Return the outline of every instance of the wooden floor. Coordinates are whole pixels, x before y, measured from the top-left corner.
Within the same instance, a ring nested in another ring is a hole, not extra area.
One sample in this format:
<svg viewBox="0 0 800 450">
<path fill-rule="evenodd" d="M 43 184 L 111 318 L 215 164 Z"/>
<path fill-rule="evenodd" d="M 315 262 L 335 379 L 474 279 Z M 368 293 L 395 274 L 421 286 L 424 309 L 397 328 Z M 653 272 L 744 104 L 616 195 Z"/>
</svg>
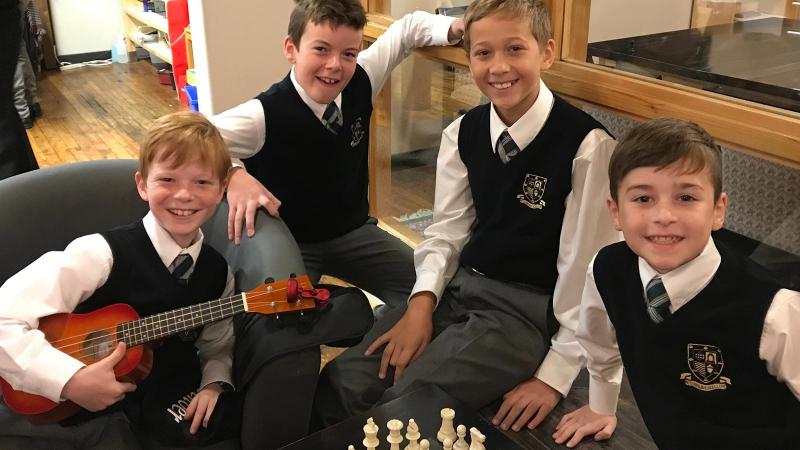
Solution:
<svg viewBox="0 0 800 450">
<path fill-rule="evenodd" d="M 169 86 L 159 84 L 156 69 L 148 60 L 124 64 L 116 64 L 98 67 L 85 67 L 64 71 L 47 71 L 40 75 L 38 85 L 43 115 L 35 121 L 34 127 L 28 130 L 28 135 L 40 166 L 45 167 L 76 161 L 138 157 L 138 143 L 148 125 L 161 115 L 187 108 L 178 102 L 177 93 Z"/>
</svg>

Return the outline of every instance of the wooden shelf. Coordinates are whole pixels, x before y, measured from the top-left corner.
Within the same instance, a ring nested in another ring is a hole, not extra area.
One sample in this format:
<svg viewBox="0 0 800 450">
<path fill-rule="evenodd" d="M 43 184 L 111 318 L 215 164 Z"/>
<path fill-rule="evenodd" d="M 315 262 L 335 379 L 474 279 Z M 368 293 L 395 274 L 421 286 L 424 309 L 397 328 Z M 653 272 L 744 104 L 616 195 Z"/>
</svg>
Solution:
<svg viewBox="0 0 800 450">
<path fill-rule="evenodd" d="M 123 0 L 123 23 L 128 43 L 128 50 L 133 51 L 135 47 L 141 47 L 167 63 L 172 64 L 172 52 L 169 45 L 169 32 L 168 19 L 163 15 L 150 11 L 143 11 L 141 2 L 134 0 Z M 150 27 L 158 31 L 158 41 L 152 42 L 144 42 L 140 30 L 143 27 Z"/>
<path fill-rule="evenodd" d="M 164 33 L 168 33 L 168 23 L 166 17 L 153 12 L 146 12 L 131 5 L 126 5 L 124 8 L 124 12 L 130 17 L 143 25 L 149 26 Z"/>
</svg>

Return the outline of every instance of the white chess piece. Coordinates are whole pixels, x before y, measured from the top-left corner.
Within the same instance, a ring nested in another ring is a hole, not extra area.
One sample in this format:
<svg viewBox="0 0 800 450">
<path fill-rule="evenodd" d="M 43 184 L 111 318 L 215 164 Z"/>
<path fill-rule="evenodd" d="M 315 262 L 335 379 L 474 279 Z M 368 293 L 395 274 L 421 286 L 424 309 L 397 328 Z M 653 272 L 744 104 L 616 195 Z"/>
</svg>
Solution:
<svg viewBox="0 0 800 450">
<path fill-rule="evenodd" d="M 453 424 L 455 416 L 455 411 L 450 408 L 445 408 L 441 410 L 440 415 L 442 419 L 442 424 L 437 434 L 437 438 L 440 442 L 444 442 L 445 439 L 449 438 L 454 441 L 457 437 L 455 428 Z"/>
<path fill-rule="evenodd" d="M 378 426 L 374 422 L 373 418 L 371 416 L 363 428 L 364 433 L 365 437 L 362 443 L 367 450 L 375 450 L 379 444 L 379 441 L 377 437 L 378 430 Z"/>
<path fill-rule="evenodd" d="M 446 438 L 443 443 L 443 450 L 453 450 L 453 440 L 449 438 Z"/>
<path fill-rule="evenodd" d="M 397 419 L 392 419 L 387 422 L 387 426 L 389 433 L 386 439 L 390 446 L 390 450 L 401 450 L 399 445 L 403 440 L 401 432 L 403 426 L 403 422 Z"/>
<path fill-rule="evenodd" d="M 403 450 L 419 450 L 420 448 L 418 441 L 421 435 L 420 435 L 418 426 L 413 418 L 411 418 L 408 423 L 408 424 L 405 436 L 409 443 Z"/>
<path fill-rule="evenodd" d="M 355 447 L 353 445 L 349 445 L 347 450 L 355 450 Z"/>
<path fill-rule="evenodd" d="M 458 425 L 457 432 L 458 440 L 454 443 L 453 450 L 469 450 L 469 445 L 465 439 L 466 435 L 466 427 L 463 425 Z"/>
<path fill-rule="evenodd" d="M 486 438 L 477 428 L 473 427 L 470 430 L 471 439 L 471 443 L 468 450 L 485 450 L 484 443 Z"/>
<path fill-rule="evenodd" d="M 420 450 L 429 450 L 430 448 L 430 444 L 428 440 L 426 439 L 422 439 L 420 442 Z"/>
</svg>

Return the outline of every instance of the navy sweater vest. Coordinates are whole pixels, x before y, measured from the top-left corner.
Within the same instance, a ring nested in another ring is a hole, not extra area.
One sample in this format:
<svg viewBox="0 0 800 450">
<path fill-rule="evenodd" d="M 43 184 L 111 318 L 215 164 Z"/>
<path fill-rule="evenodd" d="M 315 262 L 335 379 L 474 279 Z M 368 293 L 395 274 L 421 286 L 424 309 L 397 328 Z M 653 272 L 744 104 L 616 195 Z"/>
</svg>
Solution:
<svg viewBox="0 0 800 450">
<path fill-rule="evenodd" d="M 87 312 L 116 303 L 128 303 L 143 317 L 219 298 L 223 293 L 227 280 L 227 263 L 220 254 L 204 243 L 187 286 L 182 286 L 164 265 L 152 244 L 141 221 L 101 233 L 110 246 L 114 258 L 112 269 L 107 282 L 76 308 L 75 312 Z M 179 336 L 165 338 L 154 350 L 153 369 L 146 379 L 141 383 L 135 392 L 126 396 L 126 402 L 141 398 L 151 386 L 156 386 L 165 379 L 191 371 L 200 371 L 200 363 L 193 342 Z"/>
<path fill-rule="evenodd" d="M 492 278 L 529 284 L 553 291 L 558 275 L 556 265 L 559 249 L 561 228 L 565 212 L 565 199 L 572 189 L 572 165 L 580 144 L 591 130 L 603 127 L 599 122 L 556 96 L 553 108 L 541 131 L 530 144 L 507 164 L 503 164 L 492 148 L 489 123 L 491 104 L 485 104 L 473 109 L 464 116 L 460 125 L 458 140 L 459 155 L 466 166 L 475 208 L 476 220 L 471 238 L 461 253 L 461 263 L 477 270 Z"/>
<path fill-rule="evenodd" d="M 788 388 L 767 372 L 765 362 L 758 357 L 765 316 L 780 286 L 766 275 L 763 269 L 733 253 L 722 245 L 717 246 L 723 260 L 710 283 L 695 297 L 663 322 L 656 324 L 647 316 L 643 289 L 638 269 L 638 258 L 623 241 L 606 247 L 599 252 L 594 262 L 594 275 L 597 287 L 615 329 L 621 355 L 637 403 L 649 430 L 660 449 L 720 448 L 774 449 L 799 448 L 800 404 Z"/>
<path fill-rule="evenodd" d="M 282 202 L 280 215 L 298 242 L 318 242 L 338 237 L 364 224 L 368 217 L 368 152 L 372 89 L 367 73 L 357 64 L 354 76 L 342 92 L 343 127 L 338 135 L 331 133 L 302 100 L 288 76 L 258 96 L 265 112 L 266 132 L 264 147 L 255 155 L 244 161 L 247 169 L 253 175 Z"/>
</svg>

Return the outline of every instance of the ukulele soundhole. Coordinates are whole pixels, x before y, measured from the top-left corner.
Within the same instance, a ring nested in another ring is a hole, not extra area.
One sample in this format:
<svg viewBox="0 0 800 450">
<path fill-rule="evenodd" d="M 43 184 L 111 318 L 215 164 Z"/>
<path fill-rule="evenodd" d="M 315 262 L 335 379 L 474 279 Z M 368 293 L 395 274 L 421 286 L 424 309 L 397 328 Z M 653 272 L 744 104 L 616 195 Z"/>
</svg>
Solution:
<svg viewBox="0 0 800 450">
<path fill-rule="evenodd" d="M 115 341 L 112 334 L 106 331 L 95 331 L 87 335 L 87 336 L 83 343 L 83 352 L 86 357 L 93 360 L 101 360 L 112 352 L 115 346 Z"/>
</svg>

